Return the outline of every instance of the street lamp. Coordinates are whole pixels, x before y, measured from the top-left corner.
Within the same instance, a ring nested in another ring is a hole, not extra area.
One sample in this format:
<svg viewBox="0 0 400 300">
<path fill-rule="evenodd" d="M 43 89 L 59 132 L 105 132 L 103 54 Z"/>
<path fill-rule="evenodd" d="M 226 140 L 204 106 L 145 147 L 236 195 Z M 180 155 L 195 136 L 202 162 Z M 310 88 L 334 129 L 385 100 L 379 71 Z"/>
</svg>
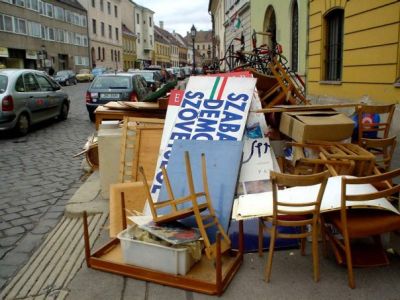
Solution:
<svg viewBox="0 0 400 300">
<path fill-rule="evenodd" d="M 193 52 L 193 69 L 192 73 L 195 74 L 195 39 L 197 31 L 194 25 L 194 23 L 191 28 L 191 32 L 190 33 L 192 38 Z"/>
</svg>

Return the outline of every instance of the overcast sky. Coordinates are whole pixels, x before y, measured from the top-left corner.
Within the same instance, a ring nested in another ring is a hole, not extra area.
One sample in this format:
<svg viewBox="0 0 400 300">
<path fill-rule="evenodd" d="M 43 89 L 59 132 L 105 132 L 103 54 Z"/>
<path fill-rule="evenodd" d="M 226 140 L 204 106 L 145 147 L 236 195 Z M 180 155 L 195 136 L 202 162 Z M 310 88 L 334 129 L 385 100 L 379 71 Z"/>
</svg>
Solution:
<svg viewBox="0 0 400 300">
<path fill-rule="evenodd" d="M 148 8 L 155 12 L 154 17 L 156 26 L 159 26 L 159 21 L 164 21 L 164 28 L 170 32 L 174 30 L 184 36 L 185 36 L 187 31 L 189 31 L 193 23 L 197 30 L 211 30 L 211 17 L 208 12 L 208 6 L 209 0 L 175 0 L 171 1 L 165 0 L 134 0 L 135 3 Z"/>
</svg>

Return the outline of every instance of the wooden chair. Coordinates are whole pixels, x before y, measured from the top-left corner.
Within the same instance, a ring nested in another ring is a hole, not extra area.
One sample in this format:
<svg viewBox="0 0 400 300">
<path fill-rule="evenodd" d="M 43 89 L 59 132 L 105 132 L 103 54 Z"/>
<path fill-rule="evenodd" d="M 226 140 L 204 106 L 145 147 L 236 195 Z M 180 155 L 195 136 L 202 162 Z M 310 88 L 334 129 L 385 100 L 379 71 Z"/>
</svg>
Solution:
<svg viewBox="0 0 400 300">
<path fill-rule="evenodd" d="M 231 242 L 227 234 L 219 222 L 214 209 L 212 205 L 209 191 L 206 170 L 206 162 L 204 153 L 202 156 L 202 167 L 203 191 L 199 192 L 195 191 L 189 154 L 186 150 L 185 155 L 185 160 L 187 179 L 189 190 L 189 195 L 179 198 L 175 198 L 166 169 L 162 166 L 162 172 L 169 198 L 168 200 L 155 202 L 152 198 L 149 185 L 148 185 L 144 171 L 141 166 L 139 170 L 142 176 L 143 183 L 145 188 L 150 209 L 155 223 L 160 223 L 160 224 L 183 219 L 190 216 L 194 216 L 199 230 L 204 242 L 205 252 L 208 258 L 212 258 L 216 256 L 218 245 L 215 243 L 211 243 L 206 230 L 214 226 L 222 236 L 220 248 L 222 253 L 230 249 Z M 161 214 L 157 211 L 160 209 L 169 209 L 169 213 Z M 184 205 L 185 203 L 190 205 Z"/>
<path fill-rule="evenodd" d="M 358 106 L 357 110 L 358 120 L 358 144 L 361 145 L 363 138 L 388 138 L 388 136 L 393 116 L 395 108 L 395 104 L 390 104 L 388 105 L 362 105 Z M 363 118 L 364 118 L 366 114 L 375 114 L 379 115 L 379 120 L 375 121 L 372 119 L 368 122 L 363 122 Z"/>
<path fill-rule="evenodd" d="M 361 146 L 370 152 L 375 155 L 375 164 L 378 169 L 382 172 L 386 172 L 390 170 L 391 161 L 396 145 L 396 136 L 392 136 L 394 137 L 378 139 L 373 139 L 365 138 L 361 139 Z"/>
<path fill-rule="evenodd" d="M 269 254 L 265 271 L 265 278 L 268 283 L 270 279 L 275 242 L 277 238 L 296 239 L 301 239 L 301 252 L 303 256 L 305 252 L 305 240 L 307 236 L 312 236 L 312 248 L 313 264 L 314 280 L 319 282 L 318 234 L 318 222 L 319 218 L 320 206 L 329 175 L 329 171 L 311 175 L 294 175 L 282 174 L 271 171 L 270 175 L 273 191 L 273 213 L 272 217 L 267 217 L 259 218 L 259 254 L 262 255 L 262 250 L 263 232 L 266 228 L 270 234 L 270 243 Z M 319 192 L 316 199 L 310 199 L 310 201 L 302 203 L 290 203 L 284 199 L 278 199 L 278 188 L 283 186 L 287 187 L 300 186 L 310 186 L 320 184 Z M 293 227 L 301 227 L 301 233 L 280 233 L 277 229 L 278 226 Z M 271 229 L 265 226 L 264 221 L 272 222 Z M 311 231 L 308 231 L 304 228 L 309 224 L 311 227 Z"/>
<path fill-rule="evenodd" d="M 355 266 L 375 266 L 388 264 L 388 259 L 380 241 L 380 234 L 393 231 L 400 229 L 400 215 L 394 213 L 390 211 L 381 209 L 350 208 L 347 201 L 351 201 L 354 207 L 354 202 L 363 201 L 363 205 L 368 206 L 368 201 L 375 200 L 381 198 L 386 198 L 400 191 L 400 184 L 389 186 L 379 191 L 375 190 L 371 192 L 362 194 L 355 194 L 355 190 L 359 189 L 361 185 L 368 185 L 385 181 L 393 181 L 393 179 L 400 177 L 400 168 L 386 173 L 364 177 L 354 178 L 350 178 L 342 177 L 341 192 L 341 210 L 337 211 L 321 214 L 321 220 L 323 225 L 322 234 L 325 240 L 326 233 L 330 241 L 335 255 L 338 262 L 347 264 L 349 286 L 355 289 L 355 283 L 353 271 L 353 261 Z M 357 248 L 352 247 L 351 240 L 365 238 L 372 237 L 375 243 L 373 253 L 369 252 L 369 258 L 370 262 L 361 261 L 362 257 L 367 257 L 368 249 L 365 245 L 357 252 Z M 342 235 L 343 239 L 339 239 L 337 234 L 338 232 Z"/>
</svg>

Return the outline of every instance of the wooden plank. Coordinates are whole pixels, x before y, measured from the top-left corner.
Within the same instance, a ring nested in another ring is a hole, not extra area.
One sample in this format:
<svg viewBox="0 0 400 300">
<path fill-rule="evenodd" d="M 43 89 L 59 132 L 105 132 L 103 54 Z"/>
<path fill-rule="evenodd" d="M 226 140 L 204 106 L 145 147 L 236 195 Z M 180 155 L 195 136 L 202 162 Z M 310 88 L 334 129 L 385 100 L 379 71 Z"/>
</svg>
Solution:
<svg viewBox="0 0 400 300">
<path fill-rule="evenodd" d="M 263 113 L 280 112 L 284 112 L 305 111 L 310 111 L 322 109 L 343 108 L 352 107 L 356 107 L 360 104 L 356 103 L 340 103 L 336 104 L 332 104 L 310 105 L 283 105 L 275 106 L 270 108 L 266 108 L 255 111 L 257 113 Z"/>
</svg>

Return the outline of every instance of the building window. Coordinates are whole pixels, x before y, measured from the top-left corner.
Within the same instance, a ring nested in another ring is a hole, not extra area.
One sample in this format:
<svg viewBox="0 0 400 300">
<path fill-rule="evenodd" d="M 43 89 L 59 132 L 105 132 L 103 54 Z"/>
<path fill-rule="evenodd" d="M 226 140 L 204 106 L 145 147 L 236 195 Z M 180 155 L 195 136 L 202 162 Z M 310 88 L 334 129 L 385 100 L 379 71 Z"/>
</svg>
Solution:
<svg viewBox="0 0 400 300">
<path fill-rule="evenodd" d="M 101 22 L 101 36 L 103 36 L 104 38 L 105 34 L 105 26 L 104 22 Z"/>
<path fill-rule="evenodd" d="M 56 19 L 64 21 L 64 9 L 60 7 L 56 6 L 54 6 L 54 15 Z"/>
<path fill-rule="evenodd" d="M 104 11 L 104 0 L 100 0 L 100 10 L 103 11 Z"/>
<path fill-rule="evenodd" d="M 137 33 L 137 40 L 139 44 L 140 42 L 140 33 Z"/>
<path fill-rule="evenodd" d="M 153 38 L 151 34 L 150 36 L 150 44 L 152 47 L 153 43 Z"/>
<path fill-rule="evenodd" d="M 153 17 L 149 16 L 149 27 L 152 27 L 152 18 Z"/>
<path fill-rule="evenodd" d="M 54 36 L 54 29 L 52 28 L 48 28 L 48 40 L 54 41 L 55 37 Z"/>
<path fill-rule="evenodd" d="M 114 14 L 117 19 L 118 16 L 118 9 L 117 5 L 114 5 Z"/>
<path fill-rule="evenodd" d="M 107 8 L 108 14 L 111 14 L 111 3 L 109 2 L 107 2 Z"/>
<path fill-rule="evenodd" d="M 140 22 L 139 14 L 137 12 L 136 16 L 137 24 L 141 23 Z"/>
<path fill-rule="evenodd" d="M 117 28 L 115 28 L 115 32 L 116 40 L 119 40 L 119 29 Z"/>
<path fill-rule="evenodd" d="M 114 51 L 115 50 L 111 49 L 111 61 L 115 60 L 114 59 Z"/>
<path fill-rule="evenodd" d="M 27 0 L 26 2 L 26 6 L 27 8 L 32 10 L 37 11 L 39 10 L 38 0 Z"/>
<path fill-rule="evenodd" d="M 118 62 L 120 62 L 120 51 L 118 51 Z"/>
<path fill-rule="evenodd" d="M 96 20 L 94 19 L 92 19 L 92 30 L 93 34 L 96 34 L 97 33 L 96 28 L 97 27 L 96 24 Z"/>
<path fill-rule="evenodd" d="M 102 59 L 105 60 L 105 49 L 103 46 L 102 51 Z"/>
<path fill-rule="evenodd" d="M 91 3 L 92 7 L 95 8 L 96 7 L 95 2 L 95 0 L 92 0 Z"/>
<path fill-rule="evenodd" d="M 53 18 L 53 5 L 48 3 L 46 3 L 46 16 L 50 18 Z"/>
<path fill-rule="evenodd" d="M 343 29 L 344 11 L 341 9 L 335 9 L 327 14 L 325 18 L 326 22 L 326 40 L 325 67 L 325 80 L 332 81 L 340 81 L 342 77 L 342 71 L 343 49 Z"/>
<path fill-rule="evenodd" d="M 100 60 L 101 60 L 101 49 L 102 48 L 98 47 L 98 52 L 97 59 Z"/>
<path fill-rule="evenodd" d="M 112 39 L 112 26 L 110 25 L 108 25 L 109 31 L 109 38 Z"/>
<path fill-rule="evenodd" d="M 297 1 L 294 1 L 292 11 L 292 27 L 291 29 L 292 33 L 291 54 L 291 69 L 296 72 L 298 71 L 298 8 Z"/>
</svg>

